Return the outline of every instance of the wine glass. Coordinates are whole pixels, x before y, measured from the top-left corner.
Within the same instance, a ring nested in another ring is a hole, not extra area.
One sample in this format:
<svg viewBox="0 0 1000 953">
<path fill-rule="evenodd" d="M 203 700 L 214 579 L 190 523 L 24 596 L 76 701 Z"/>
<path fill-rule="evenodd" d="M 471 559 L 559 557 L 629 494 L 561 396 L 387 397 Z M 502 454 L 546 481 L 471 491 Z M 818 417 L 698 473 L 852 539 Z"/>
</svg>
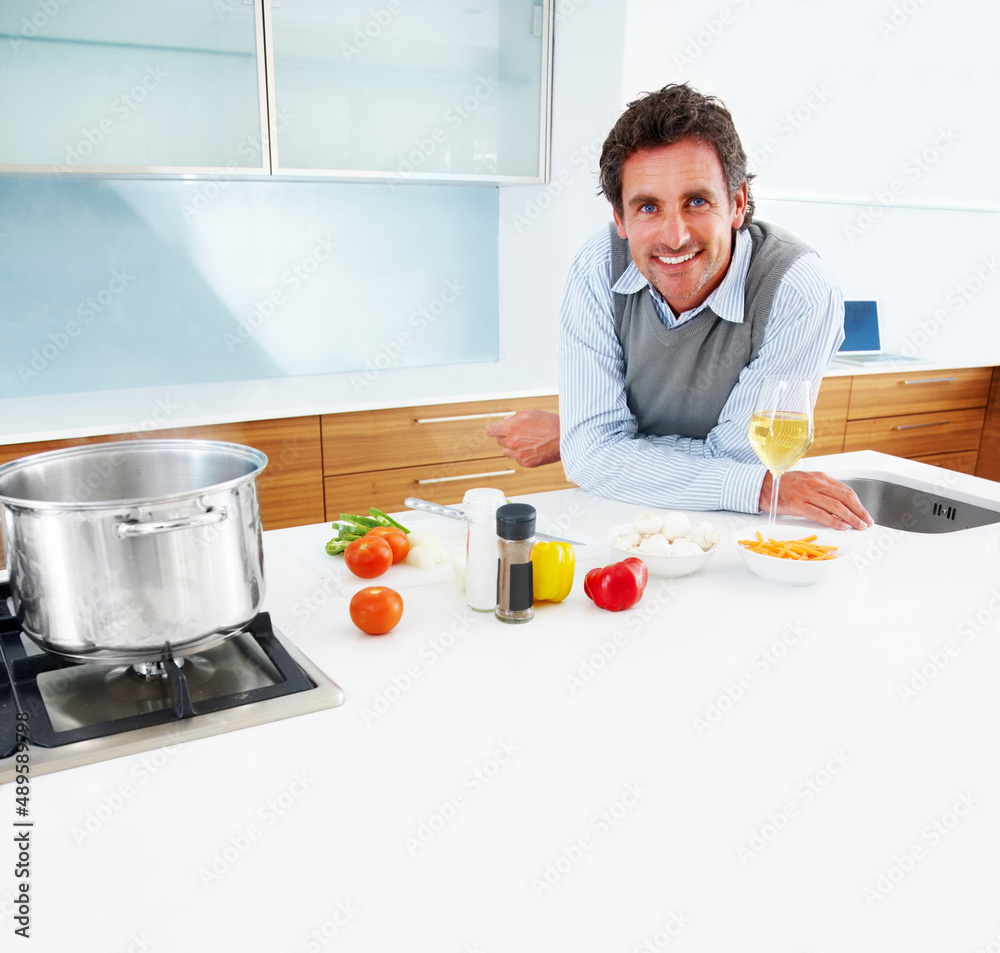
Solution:
<svg viewBox="0 0 1000 953">
<path fill-rule="evenodd" d="M 768 525 L 772 529 L 776 517 L 779 485 L 781 476 L 795 465 L 811 446 L 814 436 L 813 401 L 809 380 L 767 377 L 761 383 L 748 430 L 749 440 L 755 451 L 773 476 Z"/>
</svg>

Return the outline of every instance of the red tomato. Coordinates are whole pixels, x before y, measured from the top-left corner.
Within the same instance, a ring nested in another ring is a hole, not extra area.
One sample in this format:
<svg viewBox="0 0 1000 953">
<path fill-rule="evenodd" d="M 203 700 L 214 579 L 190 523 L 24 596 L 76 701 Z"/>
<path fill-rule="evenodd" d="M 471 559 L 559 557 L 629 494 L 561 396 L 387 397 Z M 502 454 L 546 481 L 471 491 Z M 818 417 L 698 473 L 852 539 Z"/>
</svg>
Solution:
<svg viewBox="0 0 1000 953">
<path fill-rule="evenodd" d="M 382 585 L 363 588 L 352 597 L 349 608 L 352 621 L 361 631 L 371 635 L 380 635 L 389 632 L 400 620 L 403 610 L 403 602 L 401 596 L 395 591 Z"/>
<path fill-rule="evenodd" d="M 366 535 L 349 543 L 344 552 L 345 564 L 352 573 L 362 578 L 373 578 L 383 574 L 393 563 L 393 551 L 388 541 L 383 537 Z"/>
<path fill-rule="evenodd" d="M 408 554 L 410 546 L 407 536 L 403 531 L 395 527 L 374 527 L 367 532 L 365 536 L 379 536 L 385 539 L 390 544 L 393 554 L 392 564 L 399 562 Z"/>
</svg>

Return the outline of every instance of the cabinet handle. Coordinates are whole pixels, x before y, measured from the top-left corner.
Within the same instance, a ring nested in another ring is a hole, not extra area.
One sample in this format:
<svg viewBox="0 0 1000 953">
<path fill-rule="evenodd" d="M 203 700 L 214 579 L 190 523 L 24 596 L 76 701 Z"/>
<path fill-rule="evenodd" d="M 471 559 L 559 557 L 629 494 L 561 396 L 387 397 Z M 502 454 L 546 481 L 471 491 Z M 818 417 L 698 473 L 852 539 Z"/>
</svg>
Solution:
<svg viewBox="0 0 1000 953">
<path fill-rule="evenodd" d="M 513 415 L 516 411 L 498 411 L 498 412 L 474 414 L 451 416 L 428 418 L 418 418 L 413 421 L 417 424 L 426 424 L 433 423 L 483 419 L 503 417 L 507 417 Z"/>
<path fill-rule="evenodd" d="M 438 484 L 462 480 L 486 478 L 491 477 L 512 475 L 517 472 L 513 469 L 506 470 L 486 472 L 445 477 L 421 479 L 415 482 L 419 485 Z"/>
<path fill-rule="evenodd" d="M 957 377 L 944 377 L 946 378 L 923 379 L 905 380 L 902 382 L 904 385 L 937 383 L 949 382 L 953 382 L 957 381 Z"/>
<path fill-rule="evenodd" d="M 938 426 L 942 426 L 951 422 L 947 420 L 942 421 L 936 421 L 920 423 L 909 425 L 897 425 L 894 429 L 898 431 L 909 429 Z"/>
</svg>

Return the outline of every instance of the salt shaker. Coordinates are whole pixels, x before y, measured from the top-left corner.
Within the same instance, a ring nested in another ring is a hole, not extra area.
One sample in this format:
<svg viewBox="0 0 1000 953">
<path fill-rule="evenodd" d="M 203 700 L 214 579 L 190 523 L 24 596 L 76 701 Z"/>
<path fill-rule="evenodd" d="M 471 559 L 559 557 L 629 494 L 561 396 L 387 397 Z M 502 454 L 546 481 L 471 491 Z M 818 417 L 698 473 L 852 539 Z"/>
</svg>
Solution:
<svg viewBox="0 0 1000 953">
<path fill-rule="evenodd" d="M 532 505 L 520 503 L 510 503 L 502 506 L 496 511 L 497 583 L 497 601 L 495 616 L 503 622 L 518 623 L 529 621 L 533 616 L 533 574 L 531 554 L 534 543 L 536 512 Z"/>
<path fill-rule="evenodd" d="M 467 603 L 474 611 L 493 612 L 497 604 L 496 510 L 505 503 L 505 496 L 499 489 L 477 488 L 466 491 L 463 500 L 463 508 L 466 517 L 467 534 L 465 582 Z"/>
</svg>

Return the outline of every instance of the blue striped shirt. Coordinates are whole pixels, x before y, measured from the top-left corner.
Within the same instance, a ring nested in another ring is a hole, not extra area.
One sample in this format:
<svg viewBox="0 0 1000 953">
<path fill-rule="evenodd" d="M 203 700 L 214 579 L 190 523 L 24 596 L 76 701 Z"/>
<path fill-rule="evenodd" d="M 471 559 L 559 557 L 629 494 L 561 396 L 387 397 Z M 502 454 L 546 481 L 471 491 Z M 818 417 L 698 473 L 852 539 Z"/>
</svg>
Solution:
<svg viewBox="0 0 1000 953">
<path fill-rule="evenodd" d="M 632 293 L 646 287 L 654 299 L 658 315 L 669 329 L 691 319 L 707 307 L 724 320 L 742 323 L 744 316 L 744 286 L 751 256 L 752 241 L 745 230 L 737 231 L 730 265 L 722 282 L 698 308 L 676 316 L 659 293 L 651 287 L 632 262 L 611 289 L 611 238 L 606 226 L 583 246 L 570 268 L 560 318 L 560 379 L 561 455 L 568 478 L 592 493 L 627 502 L 679 509 L 758 512 L 760 492 L 766 470 L 748 441 L 747 429 L 761 378 L 772 375 L 811 380 L 814 397 L 827 365 L 843 339 L 843 298 L 837 282 L 814 252 L 794 261 L 777 288 L 760 352 L 744 370 L 724 406 L 718 422 L 704 440 L 675 435 L 654 436 L 638 432 L 636 420 L 626 403 L 624 354 L 614 329 L 613 292 Z"/>
</svg>

